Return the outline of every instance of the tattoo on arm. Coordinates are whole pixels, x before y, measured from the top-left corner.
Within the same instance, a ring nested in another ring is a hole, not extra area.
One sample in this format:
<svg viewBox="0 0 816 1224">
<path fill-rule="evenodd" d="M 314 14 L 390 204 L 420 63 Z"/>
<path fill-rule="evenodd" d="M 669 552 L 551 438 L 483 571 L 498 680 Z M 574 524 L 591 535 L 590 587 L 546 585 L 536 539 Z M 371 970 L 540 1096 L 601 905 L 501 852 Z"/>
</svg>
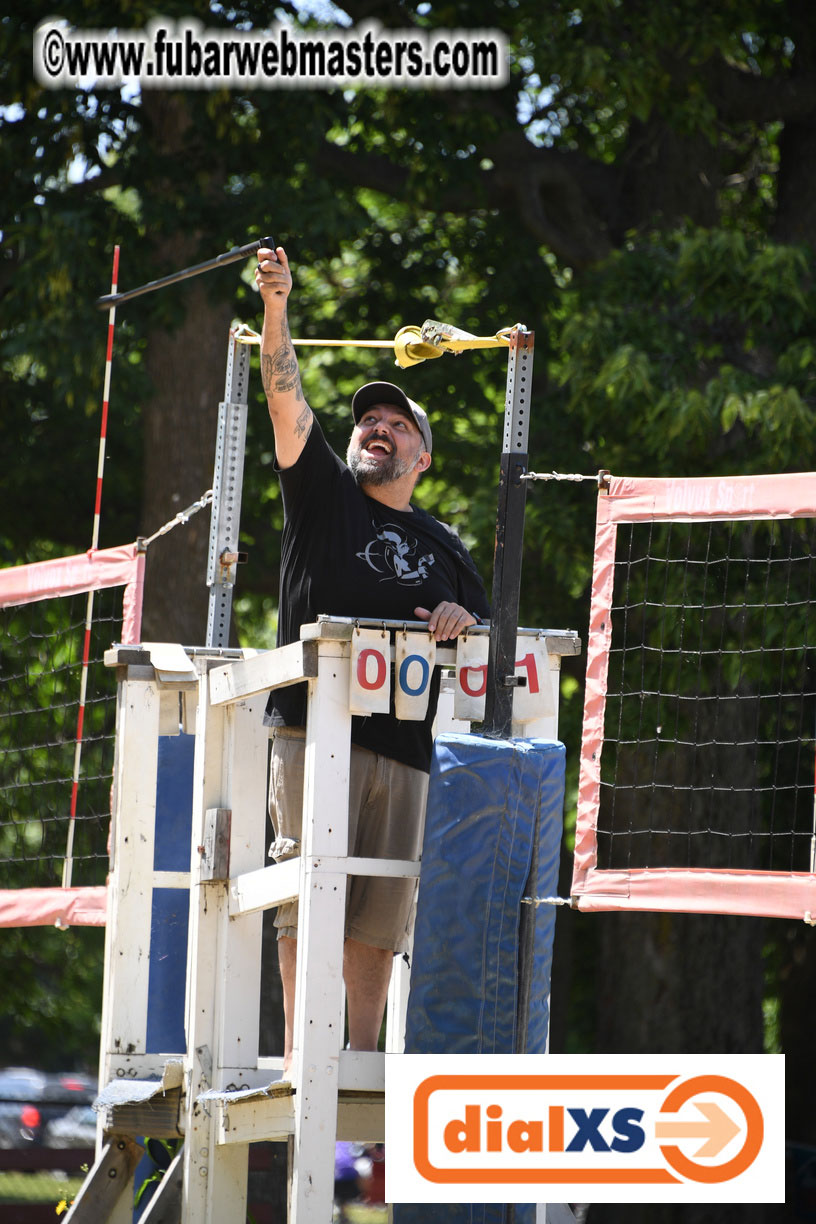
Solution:
<svg viewBox="0 0 816 1224">
<path fill-rule="evenodd" d="M 261 352 L 261 370 L 263 386 L 266 394 L 270 399 L 277 393 L 288 393 L 294 391 L 297 399 L 303 401 L 303 396 L 297 359 L 285 318 L 281 327 L 281 344 L 271 353 Z"/>
<path fill-rule="evenodd" d="M 295 435 L 299 438 L 307 434 L 311 420 L 312 415 L 311 410 L 307 404 L 300 414 L 295 424 L 294 431 Z"/>
<path fill-rule="evenodd" d="M 298 399 L 303 399 L 297 360 L 292 348 L 282 346 L 273 353 L 261 353 L 261 361 L 262 383 L 267 396 L 271 398 L 277 393 L 286 393 L 294 391 Z"/>
</svg>

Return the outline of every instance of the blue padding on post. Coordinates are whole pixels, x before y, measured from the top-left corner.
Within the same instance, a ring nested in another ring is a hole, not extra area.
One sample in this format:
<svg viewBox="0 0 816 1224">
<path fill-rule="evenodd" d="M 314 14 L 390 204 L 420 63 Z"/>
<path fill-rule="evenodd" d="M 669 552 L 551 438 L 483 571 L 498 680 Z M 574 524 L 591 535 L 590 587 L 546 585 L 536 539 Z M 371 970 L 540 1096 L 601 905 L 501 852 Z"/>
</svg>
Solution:
<svg viewBox="0 0 816 1224">
<path fill-rule="evenodd" d="M 556 892 L 562 827 L 565 755 L 563 744 L 542 740 L 496 740 L 470 735 L 445 735 L 436 742 L 429 790 L 406 1031 L 406 1053 L 514 1053 L 515 1043 L 520 908 L 530 872 L 535 826 L 539 827 L 539 859 L 535 895 L 550 896 Z M 534 1002 L 529 1021 L 527 1051 L 545 1052 L 554 911 L 542 905 L 537 911 L 534 963 Z"/>
<path fill-rule="evenodd" d="M 405 1053 L 515 1053 L 517 1021 L 520 902 L 529 886 L 538 897 L 556 894 L 564 799 L 565 749 L 561 743 L 544 740 L 497 740 L 469 735 L 445 735 L 436 740 L 428 800 L 405 1040 Z M 535 912 L 532 989 L 526 1048 L 529 1053 L 545 1053 L 549 1018 L 549 996 L 555 914 L 552 906 L 539 906 Z M 502 1204 L 400 1205 L 394 1207 L 398 1223 L 495 1224 L 505 1218 Z M 531 1224 L 536 1209 L 530 1205 L 516 1205 L 517 1224 Z M 536 826 L 538 830 L 538 860 L 535 880 L 529 880 Z"/>
<path fill-rule="evenodd" d="M 192 735 L 159 736 L 154 854 L 154 870 L 167 871 L 188 871 L 190 866 L 190 850 L 192 819 L 193 766 L 195 739 Z"/>
<path fill-rule="evenodd" d="M 186 1049 L 184 1022 L 189 906 L 189 890 L 174 888 L 155 888 L 153 892 L 151 918 L 150 960 L 148 984 L 148 1010 L 146 1032 L 146 1053 L 184 1053 Z"/>
</svg>

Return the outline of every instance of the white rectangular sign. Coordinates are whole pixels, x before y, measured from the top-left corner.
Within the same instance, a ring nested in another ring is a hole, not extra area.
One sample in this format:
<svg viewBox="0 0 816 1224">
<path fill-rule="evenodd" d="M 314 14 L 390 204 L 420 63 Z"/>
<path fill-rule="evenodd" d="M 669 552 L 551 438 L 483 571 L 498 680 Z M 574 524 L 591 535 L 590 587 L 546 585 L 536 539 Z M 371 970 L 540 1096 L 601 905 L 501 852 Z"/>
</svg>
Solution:
<svg viewBox="0 0 816 1224">
<path fill-rule="evenodd" d="M 432 1203 L 463 1202 L 782 1203 L 785 1196 L 784 1055 L 673 1055 L 386 1055 L 386 1197 L 388 1202 Z"/>
<path fill-rule="evenodd" d="M 351 640 L 349 707 L 353 715 L 364 715 L 389 712 L 391 689 L 391 651 L 389 633 L 383 629 L 363 629 L 356 627 Z"/>
<path fill-rule="evenodd" d="M 522 724 L 553 716 L 556 712 L 556 691 L 554 687 L 558 679 L 558 672 L 551 669 L 546 638 L 521 635 L 517 637 L 514 672 L 519 681 L 513 692 L 512 718 L 515 723 Z M 454 696 L 454 716 L 465 721 L 483 721 L 485 714 L 489 644 L 489 638 L 484 635 L 463 633 L 457 640 L 456 673 Z"/>
<path fill-rule="evenodd" d="M 427 633 L 417 633 L 397 632 L 395 643 L 395 712 L 398 719 L 420 721 L 424 719 L 428 710 L 431 683 L 436 655 L 436 641 Z"/>
</svg>

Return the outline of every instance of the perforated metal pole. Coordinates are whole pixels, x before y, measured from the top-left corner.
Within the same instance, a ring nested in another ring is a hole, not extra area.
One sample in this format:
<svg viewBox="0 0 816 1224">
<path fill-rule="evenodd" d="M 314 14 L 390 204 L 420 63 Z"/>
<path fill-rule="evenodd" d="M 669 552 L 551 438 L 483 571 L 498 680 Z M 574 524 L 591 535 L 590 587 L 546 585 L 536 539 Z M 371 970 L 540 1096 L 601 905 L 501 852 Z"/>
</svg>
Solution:
<svg viewBox="0 0 816 1224">
<path fill-rule="evenodd" d="M 233 588 L 237 577 L 237 566 L 241 557 L 238 548 L 248 406 L 249 347 L 238 342 L 231 332 L 229 339 L 224 402 L 220 402 L 213 479 L 213 493 L 207 574 L 209 601 L 206 646 L 223 648 L 229 644 Z"/>
<path fill-rule="evenodd" d="M 534 344 L 534 334 L 520 326 L 512 332 L 509 352 L 503 442 L 499 484 L 484 734 L 498 739 L 511 737 L 517 630 L 518 625 L 527 481 L 523 478 L 528 469 L 528 444 Z M 522 906 L 519 923 L 518 988 L 513 1052 L 526 1052 L 535 938 L 535 913 L 532 907 Z M 539 830 L 537 813 L 526 892 L 534 892 L 538 871 L 538 848 Z M 506 1205 L 503 1216 L 505 1224 L 513 1224 L 516 1217 L 514 1205 Z"/>
<path fill-rule="evenodd" d="M 528 469 L 528 443 L 534 345 L 534 334 L 519 324 L 510 335 L 502 456 L 501 460 L 498 499 L 484 734 L 498 738 L 510 737 L 512 727 L 512 700 L 515 681 L 515 647 L 518 621 L 527 481 L 522 478 Z"/>
</svg>

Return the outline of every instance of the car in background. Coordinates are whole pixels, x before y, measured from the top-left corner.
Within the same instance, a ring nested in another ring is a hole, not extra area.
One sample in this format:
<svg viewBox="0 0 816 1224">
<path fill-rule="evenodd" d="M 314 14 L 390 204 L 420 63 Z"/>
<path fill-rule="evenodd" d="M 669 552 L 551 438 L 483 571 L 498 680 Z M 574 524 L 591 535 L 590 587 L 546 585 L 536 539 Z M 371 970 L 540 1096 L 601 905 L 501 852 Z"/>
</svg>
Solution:
<svg viewBox="0 0 816 1224">
<path fill-rule="evenodd" d="M 78 1073 L 68 1072 L 52 1073 L 26 1067 L 0 1068 L 0 1148 L 19 1148 L 29 1144 L 44 1145 L 47 1127 L 78 1106 L 90 1106 L 97 1095 L 97 1083 L 92 1077 Z"/>
<path fill-rule="evenodd" d="M 68 1149 L 94 1148 L 96 1141 L 98 1115 L 90 1104 L 75 1105 L 63 1115 L 46 1123 L 43 1133 L 43 1143 L 46 1147 Z"/>
</svg>

